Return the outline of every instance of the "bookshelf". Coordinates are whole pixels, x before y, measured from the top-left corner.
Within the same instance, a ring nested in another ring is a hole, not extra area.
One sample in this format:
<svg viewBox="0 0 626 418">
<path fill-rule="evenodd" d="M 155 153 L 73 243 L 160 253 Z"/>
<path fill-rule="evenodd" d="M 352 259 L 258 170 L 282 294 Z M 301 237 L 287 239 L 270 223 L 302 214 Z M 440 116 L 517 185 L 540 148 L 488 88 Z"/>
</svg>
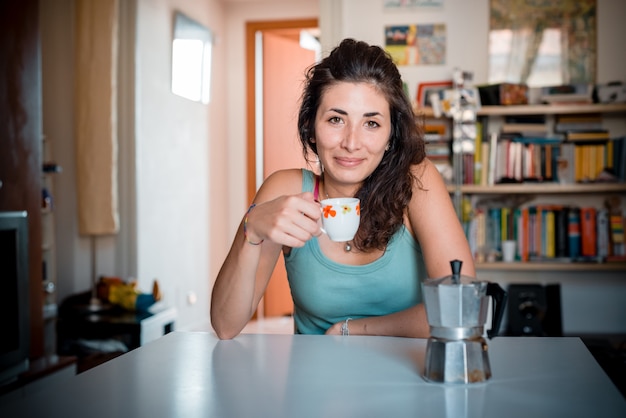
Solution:
<svg viewBox="0 0 626 418">
<path fill-rule="evenodd" d="M 561 194 L 595 194 L 618 193 L 626 194 L 626 183 L 599 183 L 577 184 L 530 183 L 524 183 L 522 184 L 499 184 L 491 186 L 473 185 L 466 184 L 459 186 L 462 193 L 467 194 L 499 195 L 504 194 L 527 194 L 531 195 L 544 194 L 552 195 Z M 453 193 L 458 186 L 452 185 L 448 185 L 448 190 Z"/>
<path fill-rule="evenodd" d="M 620 201 L 620 208 L 623 226 L 626 215 L 626 182 L 585 181 L 581 182 L 557 179 L 545 181 L 511 182 L 488 184 L 462 184 L 472 182 L 464 178 L 460 180 L 455 176 L 448 189 L 458 203 L 460 195 L 463 209 L 456 208 L 464 223 L 470 242 L 477 232 L 469 225 L 478 212 L 476 207 L 487 208 L 491 206 L 515 208 L 542 206 L 593 207 L 598 211 L 605 206 L 607 197 L 617 197 Z M 545 117 L 546 131 L 550 134 L 555 132 L 556 123 L 562 115 L 600 115 L 603 125 L 611 132 L 611 139 L 626 135 L 626 103 L 614 104 L 523 105 L 517 106 L 482 106 L 477 112 L 481 127 L 483 143 L 496 133 L 499 141 L 503 124 L 510 116 L 526 116 L 541 115 Z M 500 260 L 498 255 L 484 256 L 488 253 L 483 250 L 478 255 L 480 245 L 474 245 L 472 250 L 476 251 L 477 269 L 482 271 L 537 272 L 572 272 L 576 271 L 593 272 L 626 272 L 626 260 L 618 257 L 603 257 L 601 252 L 599 257 L 579 257 L 566 260 L 541 253 L 534 257 L 520 257 L 519 253 L 516 261 L 507 263 Z M 437 119 L 429 109 L 417 109 L 418 114 L 427 119 Z M 495 253 L 499 254 L 499 248 L 494 248 Z M 487 220 L 493 224 L 500 225 L 492 220 Z M 570 156 L 561 154 L 561 159 Z M 454 167 L 454 171 L 458 173 L 458 167 Z M 486 246 L 493 245 L 493 240 Z"/>
<path fill-rule="evenodd" d="M 482 106 L 477 112 L 477 116 L 499 116 L 522 115 L 532 115 L 541 114 L 545 115 L 597 113 L 605 114 L 618 113 L 626 113 L 626 103 L 619 103 L 617 104 L 591 104 L 549 105 L 545 104 L 537 105 L 490 106 Z M 426 118 L 435 118 L 431 108 L 418 108 L 416 111 L 418 115 L 424 116 Z"/>
<path fill-rule="evenodd" d="M 547 262 L 483 262 L 476 265 L 477 269 L 485 271 L 499 271 L 506 270 L 511 271 L 530 272 L 561 271 L 565 272 L 569 271 L 606 272 L 610 272 L 614 271 L 618 272 L 626 270 L 626 263 L 613 262 L 609 263 L 569 263 Z"/>
</svg>

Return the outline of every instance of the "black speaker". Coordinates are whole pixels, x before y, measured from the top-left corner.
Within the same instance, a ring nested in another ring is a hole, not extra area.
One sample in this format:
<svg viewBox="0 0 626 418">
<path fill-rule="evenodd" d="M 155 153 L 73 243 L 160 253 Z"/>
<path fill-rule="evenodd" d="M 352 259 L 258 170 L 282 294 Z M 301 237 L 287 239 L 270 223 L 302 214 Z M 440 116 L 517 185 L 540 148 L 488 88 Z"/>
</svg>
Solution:
<svg viewBox="0 0 626 418">
<path fill-rule="evenodd" d="M 511 284 L 508 289 L 509 298 L 507 307 L 508 319 L 507 335 L 516 336 L 562 336 L 562 322 L 560 288 L 560 284 L 552 284 L 544 286 L 539 284 Z"/>
</svg>

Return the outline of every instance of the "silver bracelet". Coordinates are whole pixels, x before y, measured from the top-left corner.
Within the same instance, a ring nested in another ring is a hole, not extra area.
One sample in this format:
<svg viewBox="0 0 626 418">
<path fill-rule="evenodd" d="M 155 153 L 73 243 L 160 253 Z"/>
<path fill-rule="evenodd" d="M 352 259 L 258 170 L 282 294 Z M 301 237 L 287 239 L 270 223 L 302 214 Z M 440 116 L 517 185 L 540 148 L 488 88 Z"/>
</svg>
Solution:
<svg viewBox="0 0 626 418">
<path fill-rule="evenodd" d="M 349 336 L 350 334 L 348 326 L 348 322 L 353 319 L 351 318 L 347 318 L 341 327 L 341 331 L 343 336 Z"/>
</svg>

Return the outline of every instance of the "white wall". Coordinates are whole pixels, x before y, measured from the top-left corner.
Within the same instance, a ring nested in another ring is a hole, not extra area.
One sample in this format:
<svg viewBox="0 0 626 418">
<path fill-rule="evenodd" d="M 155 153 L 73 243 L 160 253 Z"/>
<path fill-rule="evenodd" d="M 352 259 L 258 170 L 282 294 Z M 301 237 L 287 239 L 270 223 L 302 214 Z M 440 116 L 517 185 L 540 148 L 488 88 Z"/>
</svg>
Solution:
<svg viewBox="0 0 626 418">
<path fill-rule="evenodd" d="M 210 258 L 213 236 L 210 225 L 211 206 L 219 206 L 220 199 L 211 189 L 211 181 L 224 171 L 224 143 L 227 129 L 223 124 L 226 99 L 225 90 L 221 87 L 225 74 L 224 68 L 225 44 L 219 41 L 214 48 L 214 72 L 212 100 L 207 106 L 171 94 L 171 49 L 174 11 L 178 10 L 211 29 L 218 41 L 223 39 L 224 12 L 219 1 L 192 2 L 181 0 L 139 0 L 137 9 L 136 128 L 137 228 L 137 271 L 140 285 L 148 290 L 153 278 L 158 278 L 162 284 L 164 301 L 178 309 L 179 326 L 192 327 L 207 320 L 210 290 Z"/>
</svg>

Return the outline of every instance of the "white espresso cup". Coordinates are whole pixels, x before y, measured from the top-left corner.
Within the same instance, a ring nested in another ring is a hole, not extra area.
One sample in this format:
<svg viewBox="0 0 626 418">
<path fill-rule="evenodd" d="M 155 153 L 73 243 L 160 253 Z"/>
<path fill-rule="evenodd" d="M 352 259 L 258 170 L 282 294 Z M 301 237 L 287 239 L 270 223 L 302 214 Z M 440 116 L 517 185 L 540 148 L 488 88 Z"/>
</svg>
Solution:
<svg viewBox="0 0 626 418">
<path fill-rule="evenodd" d="M 322 217 L 322 231 L 327 234 L 332 241 L 341 242 L 346 242 L 353 239 L 358 229 L 360 221 L 360 202 L 359 198 L 343 197 L 341 198 L 334 198 L 326 199 L 321 201 Z"/>
</svg>

